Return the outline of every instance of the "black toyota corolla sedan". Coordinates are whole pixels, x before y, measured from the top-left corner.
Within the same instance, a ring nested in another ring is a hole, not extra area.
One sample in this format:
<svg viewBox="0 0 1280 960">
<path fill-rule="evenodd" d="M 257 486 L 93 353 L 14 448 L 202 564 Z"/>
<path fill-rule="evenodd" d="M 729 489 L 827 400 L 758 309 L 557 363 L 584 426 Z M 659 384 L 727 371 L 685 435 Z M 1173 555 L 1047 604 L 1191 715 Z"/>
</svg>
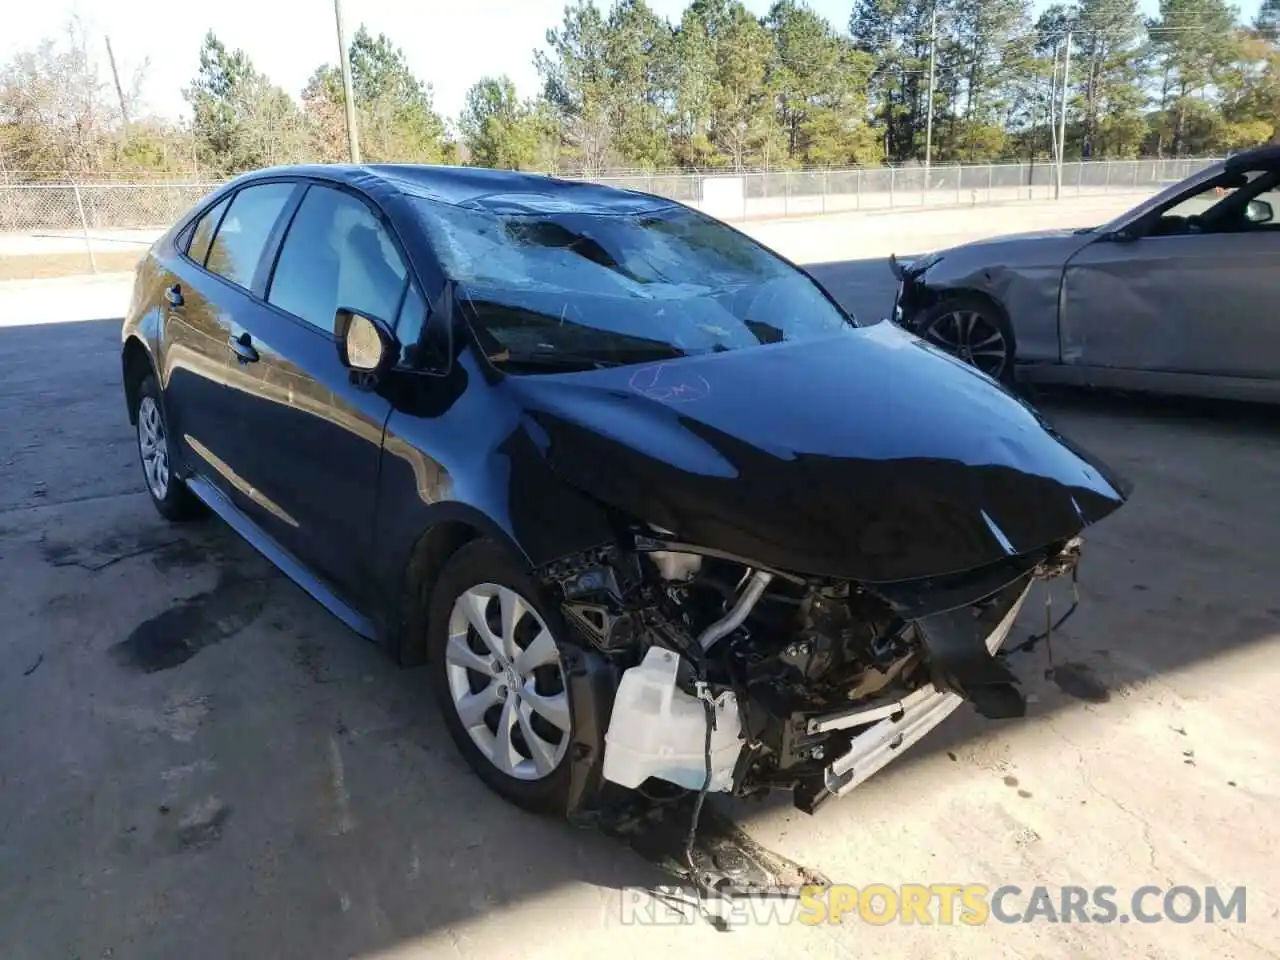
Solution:
<svg viewBox="0 0 1280 960">
<path fill-rule="evenodd" d="M 528 175 L 462 168 L 369 165 L 284 167 L 244 175 L 211 194 L 155 243 L 140 265 L 122 339 L 123 387 L 149 493 L 162 516 L 180 521 L 213 511 L 357 633 L 380 642 L 399 663 L 422 667 L 456 746 L 489 786 L 523 807 L 564 815 L 593 810 L 604 797 L 657 786 L 745 794 L 784 788 L 805 811 L 862 783 L 966 701 L 987 717 L 1019 716 L 1025 701 L 999 653 L 1033 583 L 1074 571 L 1083 528 L 1118 509 L 1129 487 L 994 381 L 887 322 L 862 326 L 803 271 L 738 231 L 688 207 L 648 195 Z"/>
</svg>

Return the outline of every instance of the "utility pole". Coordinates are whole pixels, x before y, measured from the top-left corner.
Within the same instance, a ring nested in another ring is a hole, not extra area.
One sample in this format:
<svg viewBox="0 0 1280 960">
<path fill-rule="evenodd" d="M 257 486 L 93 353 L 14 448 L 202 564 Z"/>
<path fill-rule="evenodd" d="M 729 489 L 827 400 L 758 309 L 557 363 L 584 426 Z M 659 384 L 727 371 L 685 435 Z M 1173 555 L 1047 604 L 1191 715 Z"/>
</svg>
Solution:
<svg viewBox="0 0 1280 960">
<path fill-rule="evenodd" d="M 1068 29 L 1066 34 L 1061 101 L 1061 110 L 1059 118 L 1058 151 L 1058 161 L 1055 186 L 1055 200 L 1060 199 L 1062 186 L 1064 157 L 1065 153 L 1065 133 L 1066 117 L 1069 94 L 1069 71 L 1072 43 L 1072 30 Z"/>
<path fill-rule="evenodd" d="M 356 106 L 354 97 L 349 52 L 345 36 L 342 7 L 342 0 L 334 0 L 335 15 L 340 55 L 341 70 L 343 82 L 349 155 L 350 163 L 360 164 L 360 152 L 358 138 Z"/>
<path fill-rule="evenodd" d="M 1051 74 L 1051 82 L 1050 97 L 1048 107 L 1048 122 L 1051 152 L 1051 160 L 1056 164 L 1058 159 L 1057 122 L 1057 85 L 1059 46 L 1055 45 L 1053 51 L 1053 60 Z"/>
<path fill-rule="evenodd" d="M 1038 104 L 1033 97 L 1030 106 L 1030 128 L 1031 132 L 1029 138 L 1029 160 L 1027 181 L 1028 191 L 1028 199 L 1033 199 L 1034 193 L 1034 174 L 1036 147 L 1036 129 L 1038 117 Z"/>
<path fill-rule="evenodd" d="M 119 76 L 117 66 L 109 36 L 104 36 L 109 63 L 118 97 L 122 118 L 123 131 L 127 139 L 130 132 L 130 126 L 125 97 Z"/>
<path fill-rule="evenodd" d="M 929 77 L 927 98 L 926 139 L 924 165 L 924 173 L 926 197 L 930 182 L 930 172 L 936 72 L 936 52 L 938 15 L 937 0 L 934 0 L 931 18 Z"/>
</svg>

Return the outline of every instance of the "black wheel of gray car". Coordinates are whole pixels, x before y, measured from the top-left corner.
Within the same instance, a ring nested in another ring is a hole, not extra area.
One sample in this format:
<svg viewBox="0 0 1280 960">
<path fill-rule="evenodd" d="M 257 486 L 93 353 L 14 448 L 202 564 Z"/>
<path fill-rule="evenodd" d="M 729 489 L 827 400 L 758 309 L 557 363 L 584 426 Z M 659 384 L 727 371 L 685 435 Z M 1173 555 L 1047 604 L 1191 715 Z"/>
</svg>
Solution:
<svg viewBox="0 0 1280 960">
<path fill-rule="evenodd" d="M 1010 385 L 1013 381 L 1014 361 L 1014 338 L 1006 318 L 991 301 L 977 295 L 962 295 L 941 301 L 923 312 L 912 325 L 918 336 L 975 367 L 995 379 Z"/>
<path fill-rule="evenodd" d="M 449 561 L 433 589 L 428 622 L 428 667 L 437 701 L 450 735 L 469 766 L 495 792 L 519 806 L 537 813 L 560 815 L 566 813 L 570 771 L 569 750 L 574 723 L 559 646 L 566 625 L 537 582 L 510 552 L 489 539 L 465 544 Z"/>
<path fill-rule="evenodd" d="M 137 443 L 147 491 L 157 511 L 167 520 L 178 522 L 200 518 L 206 514 L 204 506 L 190 491 L 183 480 L 176 475 L 173 444 L 165 417 L 159 388 L 153 375 L 148 374 L 138 387 L 135 412 Z"/>
</svg>

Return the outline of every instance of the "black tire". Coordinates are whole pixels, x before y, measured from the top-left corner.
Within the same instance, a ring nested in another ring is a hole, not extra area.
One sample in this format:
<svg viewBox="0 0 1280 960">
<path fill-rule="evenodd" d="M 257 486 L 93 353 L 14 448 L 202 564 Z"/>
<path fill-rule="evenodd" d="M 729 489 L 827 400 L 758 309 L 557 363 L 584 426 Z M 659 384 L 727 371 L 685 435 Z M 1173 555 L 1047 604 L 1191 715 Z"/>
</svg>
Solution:
<svg viewBox="0 0 1280 960">
<path fill-rule="evenodd" d="M 153 374 L 148 374 L 138 387 L 134 415 L 137 445 L 144 478 L 144 485 L 155 508 L 165 519 L 174 522 L 187 522 L 205 517 L 208 509 L 193 495 L 176 471 L 175 447 L 170 434 L 160 391 Z M 163 488 L 159 490 L 148 468 L 143 437 L 148 428 L 144 420 L 153 409 L 161 431 L 166 477 Z"/>
<path fill-rule="evenodd" d="M 911 322 L 911 329 L 921 338 L 982 371 L 1007 386 L 1014 386 L 1016 345 L 1012 330 L 1002 311 L 990 300 L 978 294 L 962 294 L 945 299 L 923 311 Z M 993 352 L 1000 349 L 1000 361 L 996 364 Z"/>
<path fill-rule="evenodd" d="M 547 601 L 543 590 L 522 563 L 510 551 L 493 541 L 481 539 L 467 543 L 449 560 L 432 590 L 428 619 L 428 648 L 427 667 L 437 704 L 450 735 L 464 759 L 481 780 L 503 798 L 528 811 L 549 816 L 564 816 L 568 808 L 572 733 L 577 727 L 571 700 L 568 704 L 569 729 L 554 731 L 564 738 L 564 748 L 559 750 L 559 760 L 551 772 L 537 779 L 522 779 L 501 770 L 477 744 L 463 722 L 454 695 L 446 652 L 450 638 L 450 624 L 456 602 L 472 588 L 487 584 L 514 591 L 541 620 L 554 639 L 558 655 L 561 640 L 566 634 L 566 626 L 556 607 Z M 497 728 L 506 699 L 485 712 L 485 729 Z M 518 725 L 512 742 L 520 756 L 532 757 Z M 468 628 L 466 641 L 474 653 L 485 649 L 474 628 Z M 561 689 L 568 700 L 563 668 L 558 665 Z M 464 671 L 467 678 L 485 679 L 479 671 Z M 487 683 L 502 684 L 502 678 L 495 672 Z M 488 691 L 488 684 L 473 685 L 470 690 Z M 539 736 L 552 729 L 548 724 L 539 728 Z M 493 608 L 501 605 L 498 597 L 491 601 Z M 527 613 L 520 623 L 530 622 Z M 500 716 L 491 716 L 491 710 L 497 710 Z M 555 690 L 554 681 L 546 689 Z"/>
</svg>

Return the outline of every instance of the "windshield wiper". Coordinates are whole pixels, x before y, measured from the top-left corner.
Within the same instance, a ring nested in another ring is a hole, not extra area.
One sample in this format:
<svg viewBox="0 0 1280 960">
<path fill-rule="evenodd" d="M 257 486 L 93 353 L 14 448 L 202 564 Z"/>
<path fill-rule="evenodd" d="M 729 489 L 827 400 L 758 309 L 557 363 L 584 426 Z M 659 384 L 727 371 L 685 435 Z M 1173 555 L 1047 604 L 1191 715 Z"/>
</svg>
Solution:
<svg viewBox="0 0 1280 960">
<path fill-rule="evenodd" d="M 487 356 L 490 362 L 573 369 L 597 369 L 635 364 L 652 363 L 684 357 L 690 355 L 674 346 L 666 347 L 656 345 L 651 347 L 614 347 L 602 346 L 597 353 L 584 353 L 571 351 L 553 350 L 513 351 L 507 348 Z"/>
<path fill-rule="evenodd" d="M 573 370 L 592 369 L 600 369 L 619 366 L 620 362 L 599 357 L 558 351 L 514 352 L 504 350 L 488 356 L 488 360 L 496 365 L 505 364 Z"/>
</svg>

